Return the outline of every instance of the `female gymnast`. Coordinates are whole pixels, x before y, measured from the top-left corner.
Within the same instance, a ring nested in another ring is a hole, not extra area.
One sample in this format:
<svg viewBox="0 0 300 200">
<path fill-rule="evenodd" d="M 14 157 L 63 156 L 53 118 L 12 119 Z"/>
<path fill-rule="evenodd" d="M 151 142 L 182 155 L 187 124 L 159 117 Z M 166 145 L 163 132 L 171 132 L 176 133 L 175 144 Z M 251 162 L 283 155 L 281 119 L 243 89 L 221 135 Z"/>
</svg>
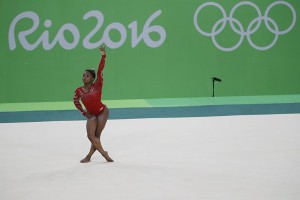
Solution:
<svg viewBox="0 0 300 200">
<path fill-rule="evenodd" d="M 84 71 L 82 79 L 83 81 L 83 86 L 77 88 L 74 95 L 73 100 L 75 105 L 80 112 L 85 116 L 87 120 L 86 124 L 87 136 L 91 143 L 91 147 L 89 153 L 85 158 L 79 162 L 84 163 L 90 162 L 90 160 L 95 151 L 98 150 L 105 159 L 109 162 L 113 162 L 113 160 L 103 148 L 100 141 L 100 137 L 103 130 L 106 124 L 109 115 L 109 111 L 107 107 L 101 101 L 103 81 L 102 71 L 103 71 L 105 64 L 106 55 L 105 46 L 99 48 L 102 56 L 98 69 L 97 74 L 97 78 L 94 69 L 88 69 Z M 84 110 L 81 104 L 80 99 L 85 107 Z"/>
</svg>

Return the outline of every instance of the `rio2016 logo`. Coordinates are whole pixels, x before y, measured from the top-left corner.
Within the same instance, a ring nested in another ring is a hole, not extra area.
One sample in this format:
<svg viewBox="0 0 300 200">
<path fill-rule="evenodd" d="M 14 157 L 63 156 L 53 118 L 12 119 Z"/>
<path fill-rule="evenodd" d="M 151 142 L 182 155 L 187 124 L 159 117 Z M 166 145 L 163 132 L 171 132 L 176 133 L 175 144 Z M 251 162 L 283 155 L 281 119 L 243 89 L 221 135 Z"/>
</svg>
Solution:
<svg viewBox="0 0 300 200">
<path fill-rule="evenodd" d="M 199 6 L 196 11 L 194 15 L 194 25 L 197 31 L 203 35 L 211 38 L 213 43 L 219 50 L 224 51 L 233 51 L 240 47 L 246 36 L 249 43 L 254 49 L 262 51 L 270 49 L 275 45 L 278 40 L 280 35 L 284 35 L 291 31 L 294 27 L 296 22 L 296 12 L 293 6 L 289 3 L 285 1 L 276 1 L 270 4 L 263 15 L 261 11 L 257 5 L 252 2 L 246 1 L 242 1 L 234 6 L 231 10 L 228 17 L 224 8 L 220 4 L 213 2 L 207 2 Z M 219 19 L 213 26 L 212 30 L 209 32 L 204 31 L 201 26 L 198 22 L 198 18 L 199 14 L 202 10 L 209 6 L 216 7 L 222 12 L 223 18 Z M 269 11 L 276 6 L 286 6 L 291 12 L 293 17 L 290 23 L 289 27 L 284 30 L 279 30 L 279 26 L 273 19 L 269 17 Z M 227 24 L 228 21 L 230 26 L 234 32 L 240 36 L 239 41 L 234 46 L 230 47 L 224 47 L 219 44 L 216 38 L 217 35 L 221 34 Z M 249 6 L 255 9 L 257 13 L 257 17 L 252 20 L 247 27 L 245 31 L 242 24 L 239 20 L 234 17 L 234 14 L 240 6 Z M 251 37 L 261 26 L 262 22 L 264 22 L 265 26 L 271 33 L 275 35 L 274 39 L 269 45 L 263 46 L 259 46 L 253 42 Z"/>
<path fill-rule="evenodd" d="M 10 50 L 15 50 L 17 46 L 16 42 L 15 31 L 17 24 L 23 19 L 27 18 L 33 21 L 33 26 L 29 29 L 18 33 L 18 40 L 25 50 L 32 51 L 36 49 L 41 43 L 44 50 L 51 50 L 58 42 L 63 49 L 69 50 L 74 49 L 79 44 L 81 36 L 78 28 L 73 23 L 66 23 L 59 29 L 53 41 L 49 41 L 49 31 L 45 30 L 37 40 L 33 43 L 28 42 L 27 37 L 36 31 L 39 27 L 40 23 L 39 16 L 35 12 L 27 11 L 15 17 L 10 26 L 9 31 L 9 46 Z M 90 18 L 96 18 L 97 22 L 96 26 L 83 38 L 82 45 L 87 49 L 93 49 L 98 47 L 102 44 L 105 43 L 108 47 L 113 49 L 121 47 L 127 39 L 127 31 L 124 25 L 118 22 L 114 22 L 108 25 L 105 29 L 101 40 L 95 43 L 90 42 L 91 38 L 96 35 L 103 25 L 104 17 L 100 11 L 96 10 L 93 10 L 86 13 L 83 17 L 84 21 Z M 156 25 L 151 25 L 153 21 L 161 14 L 161 10 L 158 10 L 148 18 L 144 25 L 142 33 L 138 36 L 137 29 L 137 21 L 134 21 L 127 26 L 131 31 L 131 44 L 132 48 L 136 47 L 140 43 L 142 39 L 148 47 L 155 48 L 163 44 L 166 38 L 166 31 L 162 26 Z M 119 32 L 121 38 L 117 41 L 111 40 L 109 33 L 113 30 Z M 73 41 L 69 42 L 64 36 L 65 31 L 71 33 L 73 37 Z M 50 28 L 52 25 L 52 21 L 48 18 L 44 23 L 45 28 Z M 155 33 L 159 35 L 159 40 L 152 40 L 149 34 L 151 33 Z"/>
<path fill-rule="evenodd" d="M 272 48 L 277 42 L 280 36 L 288 33 L 294 28 L 296 21 L 296 12 L 293 6 L 289 3 L 285 1 L 275 1 L 269 5 L 263 14 L 259 7 L 255 3 L 248 1 L 243 1 L 236 4 L 231 10 L 228 16 L 225 10 L 220 4 L 213 2 L 207 2 L 200 5 L 196 10 L 193 17 L 194 27 L 200 34 L 211 38 L 213 43 L 219 50 L 229 52 L 238 49 L 246 38 L 251 47 L 257 50 L 264 51 Z M 85 36 L 81 35 L 80 31 L 76 25 L 72 23 L 63 24 L 59 29 L 52 41 L 49 38 L 49 29 L 52 25 L 52 21 L 48 19 L 44 21 L 43 25 L 46 30 L 37 38 L 35 42 L 29 42 L 28 37 L 36 32 L 41 27 L 39 15 L 34 12 L 26 11 L 21 13 L 15 17 L 10 25 L 8 37 L 10 50 L 15 50 L 17 47 L 17 41 L 25 50 L 34 51 L 40 44 L 44 50 L 51 50 L 55 45 L 59 44 L 63 49 L 70 50 L 74 49 L 81 43 L 84 48 L 88 49 L 92 49 L 96 48 L 102 44 L 106 44 L 110 48 L 116 49 L 120 47 L 124 44 L 128 37 L 131 39 L 131 47 L 134 48 L 142 41 L 149 47 L 154 48 L 159 47 L 165 42 L 167 34 L 165 28 L 160 25 L 153 25 L 153 21 L 161 15 L 162 11 L 158 10 L 151 15 L 146 21 L 140 34 L 138 34 L 138 24 L 137 20 L 130 23 L 127 27 L 121 23 L 117 22 L 113 22 L 104 28 L 102 38 L 96 42 L 91 42 L 92 38 L 98 35 L 101 28 L 103 28 L 104 16 L 99 10 L 92 10 L 83 15 L 83 20 L 87 20 L 93 18 L 97 20 L 96 26 Z M 203 24 L 199 23 L 199 15 L 205 8 L 210 6 L 219 9 L 223 17 L 219 19 L 216 23 L 212 25 L 212 29 L 208 32 L 203 30 Z M 273 19 L 269 17 L 269 12 L 276 6 L 286 7 L 292 12 L 292 19 L 288 27 L 284 30 L 280 30 L 278 23 Z M 254 9 L 258 15 L 245 28 L 239 20 L 234 15 L 236 10 L 243 6 L 247 6 Z M 217 36 L 223 32 L 228 23 L 233 32 L 239 36 L 238 42 L 230 47 L 223 47 L 217 40 Z M 274 34 L 274 38 L 271 43 L 265 46 L 258 46 L 253 40 L 253 34 L 257 32 L 263 24 L 270 33 Z M 25 19 L 30 19 L 33 23 L 32 27 L 27 30 L 21 31 L 16 33 L 16 28 L 19 22 Z M 111 39 L 110 34 L 111 30 L 120 34 L 120 38 L 115 41 Z M 70 32 L 73 38 L 71 42 L 66 39 L 64 35 L 65 32 Z M 151 32 L 159 35 L 158 39 L 154 40 L 150 37 Z"/>
</svg>

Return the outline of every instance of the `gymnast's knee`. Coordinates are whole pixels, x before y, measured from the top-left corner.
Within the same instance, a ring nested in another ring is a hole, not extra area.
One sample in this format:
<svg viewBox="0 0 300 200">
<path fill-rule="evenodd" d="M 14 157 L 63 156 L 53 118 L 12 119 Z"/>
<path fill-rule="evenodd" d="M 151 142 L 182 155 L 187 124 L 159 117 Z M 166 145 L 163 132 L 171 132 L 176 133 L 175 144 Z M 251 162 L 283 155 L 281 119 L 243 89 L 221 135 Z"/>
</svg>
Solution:
<svg viewBox="0 0 300 200">
<path fill-rule="evenodd" d="M 96 137 L 95 136 L 87 135 L 88 138 L 92 143 L 93 141 Z"/>
<path fill-rule="evenodd" d="M 91 142 L 93 144 L 98 144 L 99 142 L 99 138 L 98 138 L 95 136 L 88 136 L 88 138 Z"/>
</svg>

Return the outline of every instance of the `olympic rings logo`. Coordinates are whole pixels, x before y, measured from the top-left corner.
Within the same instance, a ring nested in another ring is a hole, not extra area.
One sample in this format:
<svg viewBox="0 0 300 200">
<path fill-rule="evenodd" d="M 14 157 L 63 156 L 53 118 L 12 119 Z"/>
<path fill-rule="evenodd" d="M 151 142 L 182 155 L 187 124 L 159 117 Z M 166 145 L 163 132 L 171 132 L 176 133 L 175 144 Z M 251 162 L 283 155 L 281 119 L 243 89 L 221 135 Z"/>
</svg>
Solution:
<svg viewBox="0 0 300 200">
<path fill-rule="evenodd" d="M 252 2 L 247 1 L 243 1 L 235 5 L 230 12 L 229 17 L 227 16 L 226 12 L 223 7 L 219 4 L 214 2 L 208 2 L 203 4 L 198 7 L 194 15 L 194 25 L 198 32 L 205 36 L 211 37 L 214 44 L 217 48 L 223 51 L 233 51 L 240 47 L 245 37 L 247 37 L 248 42 L 254 49 L 262 51 L 267 50 L 273 47 L 276 43 L 280 35 L 284 35 L 291 31 L 294 27 L 296 22 L 296 12 L 293 6 L 289 3 L 285 1 L 276 1 L 270 4 L 263 15 L 262 14 L 258 6 Z M 211 32 L 206 32 L 201 29 L 198 23 L 198 16 L 200 12 L 207 6 L 213 6 L 217 8 L 222 12 L 223 18 L 220 19 L 214 24 Z M 279 30 L 278 24 L 272 19 L 268 16 L 270 11 L 273 7 L 279 5 L 288 7 L 292 13 L 293 17 L 292 21 L 290 25 L 287 29 L 283 30 Z M 219 44 L 216 39 L 216 36 L 220 34 L 225 28 L 225 27 L 229 21 L 231 29 L 240 36 L 240 38 L 237 44 L 231 47 L 224 47 Z M 276 36 L 274 38 L 270 45 L 264 46 L 259 46 L 254 43 L 251 38 L 251 35 L 255 33 L 261 25 L 263 21 L 268 30 Z M 258 16 L 250 22 L 246 31 L 239 20 L 233 17 L 235 12 L 240 6 L 249 6 L 254 8 L 258 15 Z M 272 24 L 273 28 L 269 25 Z M 238 28 L 234 25 L 236 24 Z M 221 27 L 218 29 L 219 25 Z"/>
</svg>

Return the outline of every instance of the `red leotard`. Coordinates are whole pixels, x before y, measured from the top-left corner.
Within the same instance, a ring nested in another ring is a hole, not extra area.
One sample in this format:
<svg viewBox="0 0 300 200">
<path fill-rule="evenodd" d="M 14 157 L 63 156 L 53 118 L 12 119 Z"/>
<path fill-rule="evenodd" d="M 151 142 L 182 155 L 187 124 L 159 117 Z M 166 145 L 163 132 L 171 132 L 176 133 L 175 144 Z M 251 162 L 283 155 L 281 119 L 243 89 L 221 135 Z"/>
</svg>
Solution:
<svg viewBox="0 0 300 200">
<path fill-rule="evenodd" d="M 102 111 L 103 111 L 105 106 L 101 101 L 102 92 L 103 80 L 102 72 L 104 68 L 105 64 L 106 55 L 102 55 L 102 57 L 98 68 L 96 81 L 93 83 L 89 91 L 85 92 L 82 87 L 77 88 L 75 91 L 74 98 L 73 96 L 73 101 L 78 110 L 85 116 L 87 112 L 95 116 L 99 116 Z M 82 106 L 80 102 L 80 99 L 86 109 L 86 112 L 82 107 Z"/>
</svg>

